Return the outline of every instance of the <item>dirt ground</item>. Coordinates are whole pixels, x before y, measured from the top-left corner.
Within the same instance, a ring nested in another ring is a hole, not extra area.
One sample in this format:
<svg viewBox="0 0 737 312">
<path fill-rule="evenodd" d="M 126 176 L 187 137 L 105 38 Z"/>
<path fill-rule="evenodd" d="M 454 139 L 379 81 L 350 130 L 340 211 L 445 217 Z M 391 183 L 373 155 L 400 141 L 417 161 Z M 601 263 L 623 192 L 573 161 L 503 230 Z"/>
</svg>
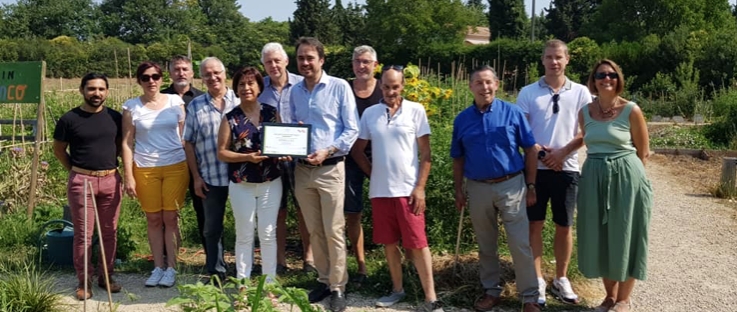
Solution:
<svg viewBox="0 0 737 312">
<path fill-rule="evenodd" d="M 737 281 L 737 274 L 732 274 L 737 256 L 733 252 L 718 247 L 717 242 L 737 242 L 737 233 L 734 229 L 736 203 L 730 200 L 718 199 L 710 196 L 720 181 L 722 156 L 735 156 L 735 153 L 707 151 L 708 160 L 682 155 L 653 154 L 646 169 L 655 189 L 655 201 L 653 211 L 651 252 L 649 266 L 651 278 L 636 287 L 634 296 L 635 310 L 642 311 L 725 311 L 725 302 Z M 112 295 L 118 311 L 133 312 L 177 311 L 176 307 L 165 307 L 166 301 L 178 294 L 176 288 L 143 288 L 144 274 L 123 274 L 117 278 L 124 286 L 124 292 Z M 349 311 L 406 311 L 415 309 L 410 303 L 402 303 L 389 309 L 377 309 L 373 307 L 374 298 L 368 298 L 355 294 L 349 294 Z M 70 311 L 83 311 L 83 303 L 75 300 L 71 295 L 76 282 L 72 273 L 57 276 L 61 292 Z M 98 286 L 93 286 L 94 296 L 87 304 L 88 311 L 108 311 L 106 296 Z M 601 288 L 596 281 L 582 281 L 574 283 L 574 287 L 586 285 L 589 305 L 597 303 L 601 294 Z M 453 261 L 448 257 L 439 257 L 434 270 L 439 271 L 438 265 L 452 266 Z M 474 267 L 473 254 L 461 257 L 462 266 Z M 714 290 L 705 292 L 697 298 L 692 298 L 691 293 L 698 288 Z M 697 221 L 690 212 L 696 206 L 702 211 Z M 447 307 L 445 311 L 468 311 L 468 307 Z M 694 233 L 675 241 L 671 238 L 679 233 Z M 692 276 L 687 280 L 681 279 L 672 273 L 679 270 L 685 276 Z M 462 274 L 462 279 L 476 282 L 476 276 Z M 180 282 L 193 282 L 197 277 L 180 277 Z M 677 304 L 664 298 L 683 298 Z M 723 272 L 712 278 L 709 271 Z M 289 311 L 291 307 L 284 305 L 279 310 Z M 691 263 L 695 257 L 702 257 L 697 263 Z M 437 278 L 448 278 L 439 272 Z"/>
</svg>

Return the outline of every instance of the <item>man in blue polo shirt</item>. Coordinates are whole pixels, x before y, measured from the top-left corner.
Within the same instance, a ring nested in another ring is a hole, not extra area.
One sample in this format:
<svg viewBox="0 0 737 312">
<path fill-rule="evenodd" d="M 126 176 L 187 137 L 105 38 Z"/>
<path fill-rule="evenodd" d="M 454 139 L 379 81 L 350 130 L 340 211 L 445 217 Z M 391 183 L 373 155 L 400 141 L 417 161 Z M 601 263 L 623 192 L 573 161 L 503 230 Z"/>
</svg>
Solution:
<svg viewBox="0 0 737 312">
<path fill-rule="evenodd" d="M 494 98 L 499 83 L 494 69 L 486 65 L 471 72 L 470 89 L 474 97 L 474 104 L 463 111 L 455 118 L 451 146 L 456 208 L 460 211 L 468 203 L 469 213 L 479 246 L 480 280 L 486 292 L 473 304 L 476 311 L 490 311 L 499 304 L 501 291 L 500 280 L 501 271 L 497 252 L 498 236 L 497 213 L 501 216 L 508 238 L 509 249 L 513 259 L 517 288 L 522 298 L 524 312 L 537 312 L 541 310 L 537 302 L 539 291 L 529 239 L 529 224 L 527 218 L 526 207 L 535 203 L 536 197 L 534 189 L 536 176 L 538 147 L 535 143 L 530 127 L 522 111 L 516 105 Z M 524 156 L 518 151 L 521 146 L 524 150 Z M 466 187 L 464 192 L 464 176 L 466 180 Z"/>
</svg>

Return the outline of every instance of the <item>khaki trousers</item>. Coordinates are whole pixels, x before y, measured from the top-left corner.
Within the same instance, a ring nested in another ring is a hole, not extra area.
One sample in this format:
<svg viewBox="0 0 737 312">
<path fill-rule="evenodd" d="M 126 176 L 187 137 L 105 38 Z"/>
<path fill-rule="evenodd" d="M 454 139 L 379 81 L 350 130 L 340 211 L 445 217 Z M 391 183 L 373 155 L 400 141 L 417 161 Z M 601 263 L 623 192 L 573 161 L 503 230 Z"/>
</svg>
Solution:
<svg viewBox="0 0 737 312">
<path fill-rule="evenodd" d="M 346 252 L 344 232 L 345 223 L 344 214 L 345 178 L 344 161 L 334 165 L 312 167 L 297 163 L 295 170 L 295 196 L 301 208 L 310 237 L 310 242 L 313 249 L 315 266 L 318 272 L 318 281 L 325 284 L 329 285 L 331 291 L 337 290 L 344 291 L 348 278 L 346 266 Z"/>
<path fill-rule="evenodd" d="M 519 175 L 507 181 L 491 184 L 467 179 L 467 189 L 469 200 L 469 213 L 479 246 L 480 277 L 482 285 L 487 294 L 497 297 L 501 294 L 500 278 L 501 272 L 498 253 L 498 238 L 499 234 L 498 217 L 500 217 L 506 232 L 509 249 L 513 259 L 514 268 L 517 288 L 523 302 L 536 302 L 539 293 L 537 280 L 529 238 L 529 224 L 526 211 L 526 187 L 523 175 Z"/>
</svg>

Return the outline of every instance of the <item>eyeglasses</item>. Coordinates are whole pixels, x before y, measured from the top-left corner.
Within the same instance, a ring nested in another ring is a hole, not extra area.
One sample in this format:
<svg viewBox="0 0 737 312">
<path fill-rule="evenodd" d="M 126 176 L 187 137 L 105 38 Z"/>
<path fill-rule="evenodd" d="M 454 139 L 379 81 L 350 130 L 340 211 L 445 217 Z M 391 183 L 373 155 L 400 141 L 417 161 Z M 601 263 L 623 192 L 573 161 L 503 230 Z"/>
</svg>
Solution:
<svg viewBox="0 0 737 312">
<path fill-rule="evenodd" d="M 387 106 L 386 110 L 387 120 L 387 125 L 389 125 L 391 121 L 391 117 L 390 110 Z"/>
<path fill-rule="evenodd" d="M 552 98 L 553 102 L 553 113 L 556 114 L 559 112 L 559 104 L 558 104 L 560 96 L 556 93 L 557 94 L 554 94 Z"/>
<path fill-rule="evenodd" d="M 618 73 L 614 72 L 607 73 L 603 72 L 597 72 L 594 76 L 595 79 L 598 80 L 602 80 L 608 77 L 611 79 L 617 79 L 619 78 Z"/>
<path fill-rule="evenodd" d="M 399 65 L 386 65 L 382 67 L 382 71 L 386 71 L 390 69 L 393 69 L 397 71 L 403 71 L 404 67 L 405 66 Z"/>
<path fill-rule="evenodd" d="M 141 75 L 140 80 L 140 81 L 144 82 L 148 82 L 152 80 L 155 81 L 157 81 L 161 79 L 162 77 L 162 75 L 158 74 L 154 74 L 152 75 Z"/>
<path fill-rule="evenodd" d="M 217 72 L 207 73 L 202 76 L 205 79 L 213 79 L 218 76 L 219 76 L 224 72 L 222 71 L 215 71 Z"/>
</svg>

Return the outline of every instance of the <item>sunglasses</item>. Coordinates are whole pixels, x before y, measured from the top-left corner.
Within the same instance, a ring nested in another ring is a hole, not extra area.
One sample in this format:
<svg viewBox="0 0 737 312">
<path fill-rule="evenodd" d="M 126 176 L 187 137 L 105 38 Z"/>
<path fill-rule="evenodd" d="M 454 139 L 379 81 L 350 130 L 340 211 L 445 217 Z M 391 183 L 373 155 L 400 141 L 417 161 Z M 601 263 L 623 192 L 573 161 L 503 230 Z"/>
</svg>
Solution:
<svg viewBox="0 0 737 312">
<path fill-rule="evenodd" d="M 553 102 L 553 113 L 556 114 L 559 112 L 559 99 L 560 97 L 558 93 L 554 94 L 552 98 Z"/>
<path fill-rule="evenodd" d="M 140 80 L 140 81 L 144 82 L 148 82 L 152 80 L 155 81 L 157 81 L 162 78 L 162 75 L 158 74 L 155 74 L 151 75 L 141 75 Z"/>
<path fill-rule="evenodd" d="M 382 71 L 386 71 L 390 69 L 393 69 L 397 71 L 403 71 L 404 67 L 405 66 L 399 65 L 386 65 L 382 67 Z"/>
<path fill-rule="evenodd" d="M 597 72 L 594 76 L 595 79 L 598 80 L 602 80 L 608 77 L 611 79 L 618 79 L 619 77 L 617 73 L 615 72 L 608 73 L 602 72 Z"/>
</svg>

